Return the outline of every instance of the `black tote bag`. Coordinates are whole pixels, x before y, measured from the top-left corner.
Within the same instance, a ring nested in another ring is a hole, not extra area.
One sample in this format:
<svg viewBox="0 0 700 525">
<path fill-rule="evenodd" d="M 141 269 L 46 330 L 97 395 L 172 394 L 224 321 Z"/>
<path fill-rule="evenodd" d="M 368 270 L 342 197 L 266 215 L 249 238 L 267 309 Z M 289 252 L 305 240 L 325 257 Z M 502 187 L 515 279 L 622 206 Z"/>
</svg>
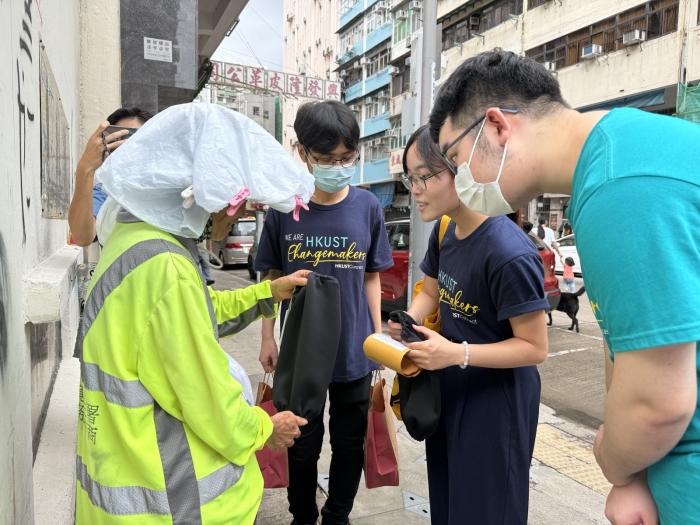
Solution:
<svg viewBox="0 0 700 525">
<path fill-rule="evenodd" d="M 340 291 L 338 280 L 334 277 L 311 273 L 306 286 L 298 288 L 293 295 L 283 328 L 277 365 L 274 378 L 273 402 L 278 411 L 290 410 L 296 415 L 309 419 L 320 415 L 324 406 L 328 387 L 331 381 L 337 355 L 341 331 L 341 314 Z"/>
</svg>

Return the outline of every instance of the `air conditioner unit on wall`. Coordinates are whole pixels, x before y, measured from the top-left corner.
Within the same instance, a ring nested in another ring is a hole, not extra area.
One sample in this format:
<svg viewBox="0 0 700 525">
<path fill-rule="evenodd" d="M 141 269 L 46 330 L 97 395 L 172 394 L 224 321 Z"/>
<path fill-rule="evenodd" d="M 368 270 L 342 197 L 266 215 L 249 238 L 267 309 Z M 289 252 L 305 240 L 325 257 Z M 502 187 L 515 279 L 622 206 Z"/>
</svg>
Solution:
<svg viewBox="0 0 700 525">
<path fill-rule="evenodd" d="M 421 10 L 422 8 L 422 1 L 420 0 L 412 0 L 409 2 L 408 9 L 411 10 Z"/>
<path fill-rule="evenodd" d="M 594 58 L 602 54 L 602 46 L 598 44 L 590 44 L 583 47 L 582 50 L 581 58 L 585 60 Z"/>
<path fill-rule="evenodd" d="M 390 75 L 395 75 L 399 74 L 400 70 L 398 67 L 394 66 L 390 66 L 389 71 Z"/>
<path fill-rule="evenodd" d="M 555 62 L 545 61 L 544 63 L 543 61 L 543 66 L 549 71 L 556 71 L 556 64 Z"/>
<path fill-rule="evenodd" d="M 407 18 L 407 11 L 405 10 L 397 10 L 395 14 L 395 19 L 400 20 Z"/>
<path fill-rule="evenodd" d="M 469 16 L 469 27 L 470 31 L 478 31 L 480 28 L 481 15 L 477 14 L 476 14 Z"/>
<path fill-rule="evenodd" d="M 623 45 L 626 46 L 631 45 L 638 44 L 646 40 L 646 30 L 634 29 L 623 34 Z"/>
<path fill-rule="evenodd" d="M 368 65 L 369 63 L 369 59 L 365 56 L 364 56 L 360 58 L 359 62 L 360 66 Z"/>
</svg>

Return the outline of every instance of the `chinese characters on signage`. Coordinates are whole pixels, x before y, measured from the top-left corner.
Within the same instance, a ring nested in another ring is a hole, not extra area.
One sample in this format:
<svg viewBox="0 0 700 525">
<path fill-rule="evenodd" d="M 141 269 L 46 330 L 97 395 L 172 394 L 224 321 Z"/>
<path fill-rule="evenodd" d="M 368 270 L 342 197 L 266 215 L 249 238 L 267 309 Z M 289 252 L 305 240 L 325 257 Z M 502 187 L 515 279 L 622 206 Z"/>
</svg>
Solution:
<svg viewBox="0 0 700 525">
<path fill-rule="evenodd" d="M 390 151 L 389 164 L 389 172 L 392 174 L 399 174 L 403 172 L 403 165 L 402 161 L 403 155 L 403 149 L 399 149 Z"/>
<path fill-rule="evenodd" d="M 144 59 L 160 61 L 172 63 L 172 41 L 147 37 L 144 37 Z"/>
<path fill-rule="evenodd" d="M 247 85 L 251 87 L 301 97 L 330 100 L 340 100 L 341 93 L 340 82 L 308 77 L 304 75 L 300 75 L 269 70 L 255 66 L 246 66 L 213 61 L 213 69 L 210 82 L 222 84 L 233 83 Z"/>
</svg>

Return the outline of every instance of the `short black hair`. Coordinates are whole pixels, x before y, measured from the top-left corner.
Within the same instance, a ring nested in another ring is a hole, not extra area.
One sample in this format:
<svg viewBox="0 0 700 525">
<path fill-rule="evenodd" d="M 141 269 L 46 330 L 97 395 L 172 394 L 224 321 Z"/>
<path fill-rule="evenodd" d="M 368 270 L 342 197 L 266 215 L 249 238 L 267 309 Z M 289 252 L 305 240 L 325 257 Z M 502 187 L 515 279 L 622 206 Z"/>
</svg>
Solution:
<svg viewBox="0 0 700 525">
<path fill-rule="evenodd" d="M 430 137 L 429 125 L 423 125 L 413 132 L 409 138 L 404 149 L 402 161 L 404 174 L 408 172 L 407 161 L 407 155 L 409 150 L 415 143 L 418 153 L 421 158 L 433 173 L 446 169 L 447 167 L 442 157 L 437 144 Z"/>
<path fill-rule="evenodd" d="M 297 112 L 294 124 L 294 129 L 301 145 L 307 149 L 323 154 L 331 153 L 341 142 L 346 148 L 354 151 L 358 149 L 360 130 L 356 119 L 353 113 L 346 105 L 336 101 L 324 101 L 322 102 L 309 102 L 302 105 Z"/>
<path fill-rule="evenodd" d="M 522 227 L 524 231 L 526 234 L 530 234 L 533 228 L 533 226 L 532 222 L 528 221 L 524 221 L 522 225 Z"/>
<path fill-rule="evenodd" d="M 545 225 L 547 222 L 548 221 L 544 218 L 540 218 L 538 222 L 539 225 Z"/>
<path fill-rule="evenodd" d="M 575 264 L 575 262 L 573 258 L 571 257 L 566 257 L 564 261 L 567 266 L 574 266 Z"/>
<path fill-rule="evenodd" d="M 490 107 L 515 108 L 530 116 L 539 116 L 557 109 L 569 107 L 562 97 L 559 85 L 555 77 L 540 64 L 532 59 L 496 48 L 467 59 L 451 74 L 439 91 L 429 119 L 431 133 L 433 140 L 437 141 L 440 129 L 449 116 L 457 125 L 465 126 L 480 116 Z"/>
<path fill-rule="evenodd" d="M 121 120 L 129 118 L 135 118 L 141 121 L 142 124 L 148 121 L 153 116 L 151 113 L 136 107 L 131 108 L 119 108 L 107 117 L 107 121 L 112 125 L 114 125 Z"/>
</svg>

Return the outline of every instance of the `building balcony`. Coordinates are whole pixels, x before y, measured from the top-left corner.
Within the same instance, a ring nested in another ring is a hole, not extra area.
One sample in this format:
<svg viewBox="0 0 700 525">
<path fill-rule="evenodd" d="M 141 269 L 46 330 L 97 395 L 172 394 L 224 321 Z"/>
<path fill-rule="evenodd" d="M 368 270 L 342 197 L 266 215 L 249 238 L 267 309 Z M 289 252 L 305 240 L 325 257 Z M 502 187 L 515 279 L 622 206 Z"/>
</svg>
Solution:
<svg viewBox="0 0 700 525">
<path fill-rule="evenodd" d="M 390 105 L 390 117 L 401 116 L 403 101 L 405 97 L 403 94 L 393 97 L 392 97 Z"/>
<path fill-rule="evenodd" d="M 372 49 L 380 44 L 385 41 L 390 39 L 392 35 L 392 23 L 389 21 L 377 29 L 370 33 L 367 37 L 365 52 Z"/>
<path fill-rule="evenodd" d="M 365 0 L 357 0 L 353 6 L 342 14 L 339 18 L 339 22 L 338 31 L 340 31 L 357 17 L 364 11 L 365 7 Z"/>
<path fill-rule="evenodd" d="M 390 84 L 391 80 L 390 69 L 388 67 L 369 77 L 365 81 L 365 88 L 364 93 L 370 93 Z"/>
<path fill-rule="evenodd" d="M 362 127 L 361 138 L 386 131 L 390 127 L 389 118 L 389 112 L 385 112 L 372 118 L 366 119 L 362 122 Z"/>
<path fill-rule="evenodd" d="M 366 161 L 363 165 L 363 170 L 362 184 L 371 184 L 381 182 L 385 182 L 393 180 L 393 176 L 389 172 L 389 157 L 386 158 L 372 161 Z"/>
<path fill-rule="evenodd" d="M 352 46 L 350 50 L 345 52 L 339 57 L 338 62 L 339 66 L 341 66 L 360 55 L 363 51 L 363 42 L 360 40 Z"/>
<path fill-rule="evenodd" d="M 391 52 L 391 56 L 390 61 L 393 62 L 410 54 L 410 49 L 409 44 L 412 36 L 409 36 L 398 42 L 392 42 Z"/>
<path fill-rule="evenodd" d="M 345 92 L 345 97 L 344 101 L 347 103 L 362 96 L 364 92 L 363 90 L 364 84 L 361 80 L 346 89 Z"/>
</svg>

